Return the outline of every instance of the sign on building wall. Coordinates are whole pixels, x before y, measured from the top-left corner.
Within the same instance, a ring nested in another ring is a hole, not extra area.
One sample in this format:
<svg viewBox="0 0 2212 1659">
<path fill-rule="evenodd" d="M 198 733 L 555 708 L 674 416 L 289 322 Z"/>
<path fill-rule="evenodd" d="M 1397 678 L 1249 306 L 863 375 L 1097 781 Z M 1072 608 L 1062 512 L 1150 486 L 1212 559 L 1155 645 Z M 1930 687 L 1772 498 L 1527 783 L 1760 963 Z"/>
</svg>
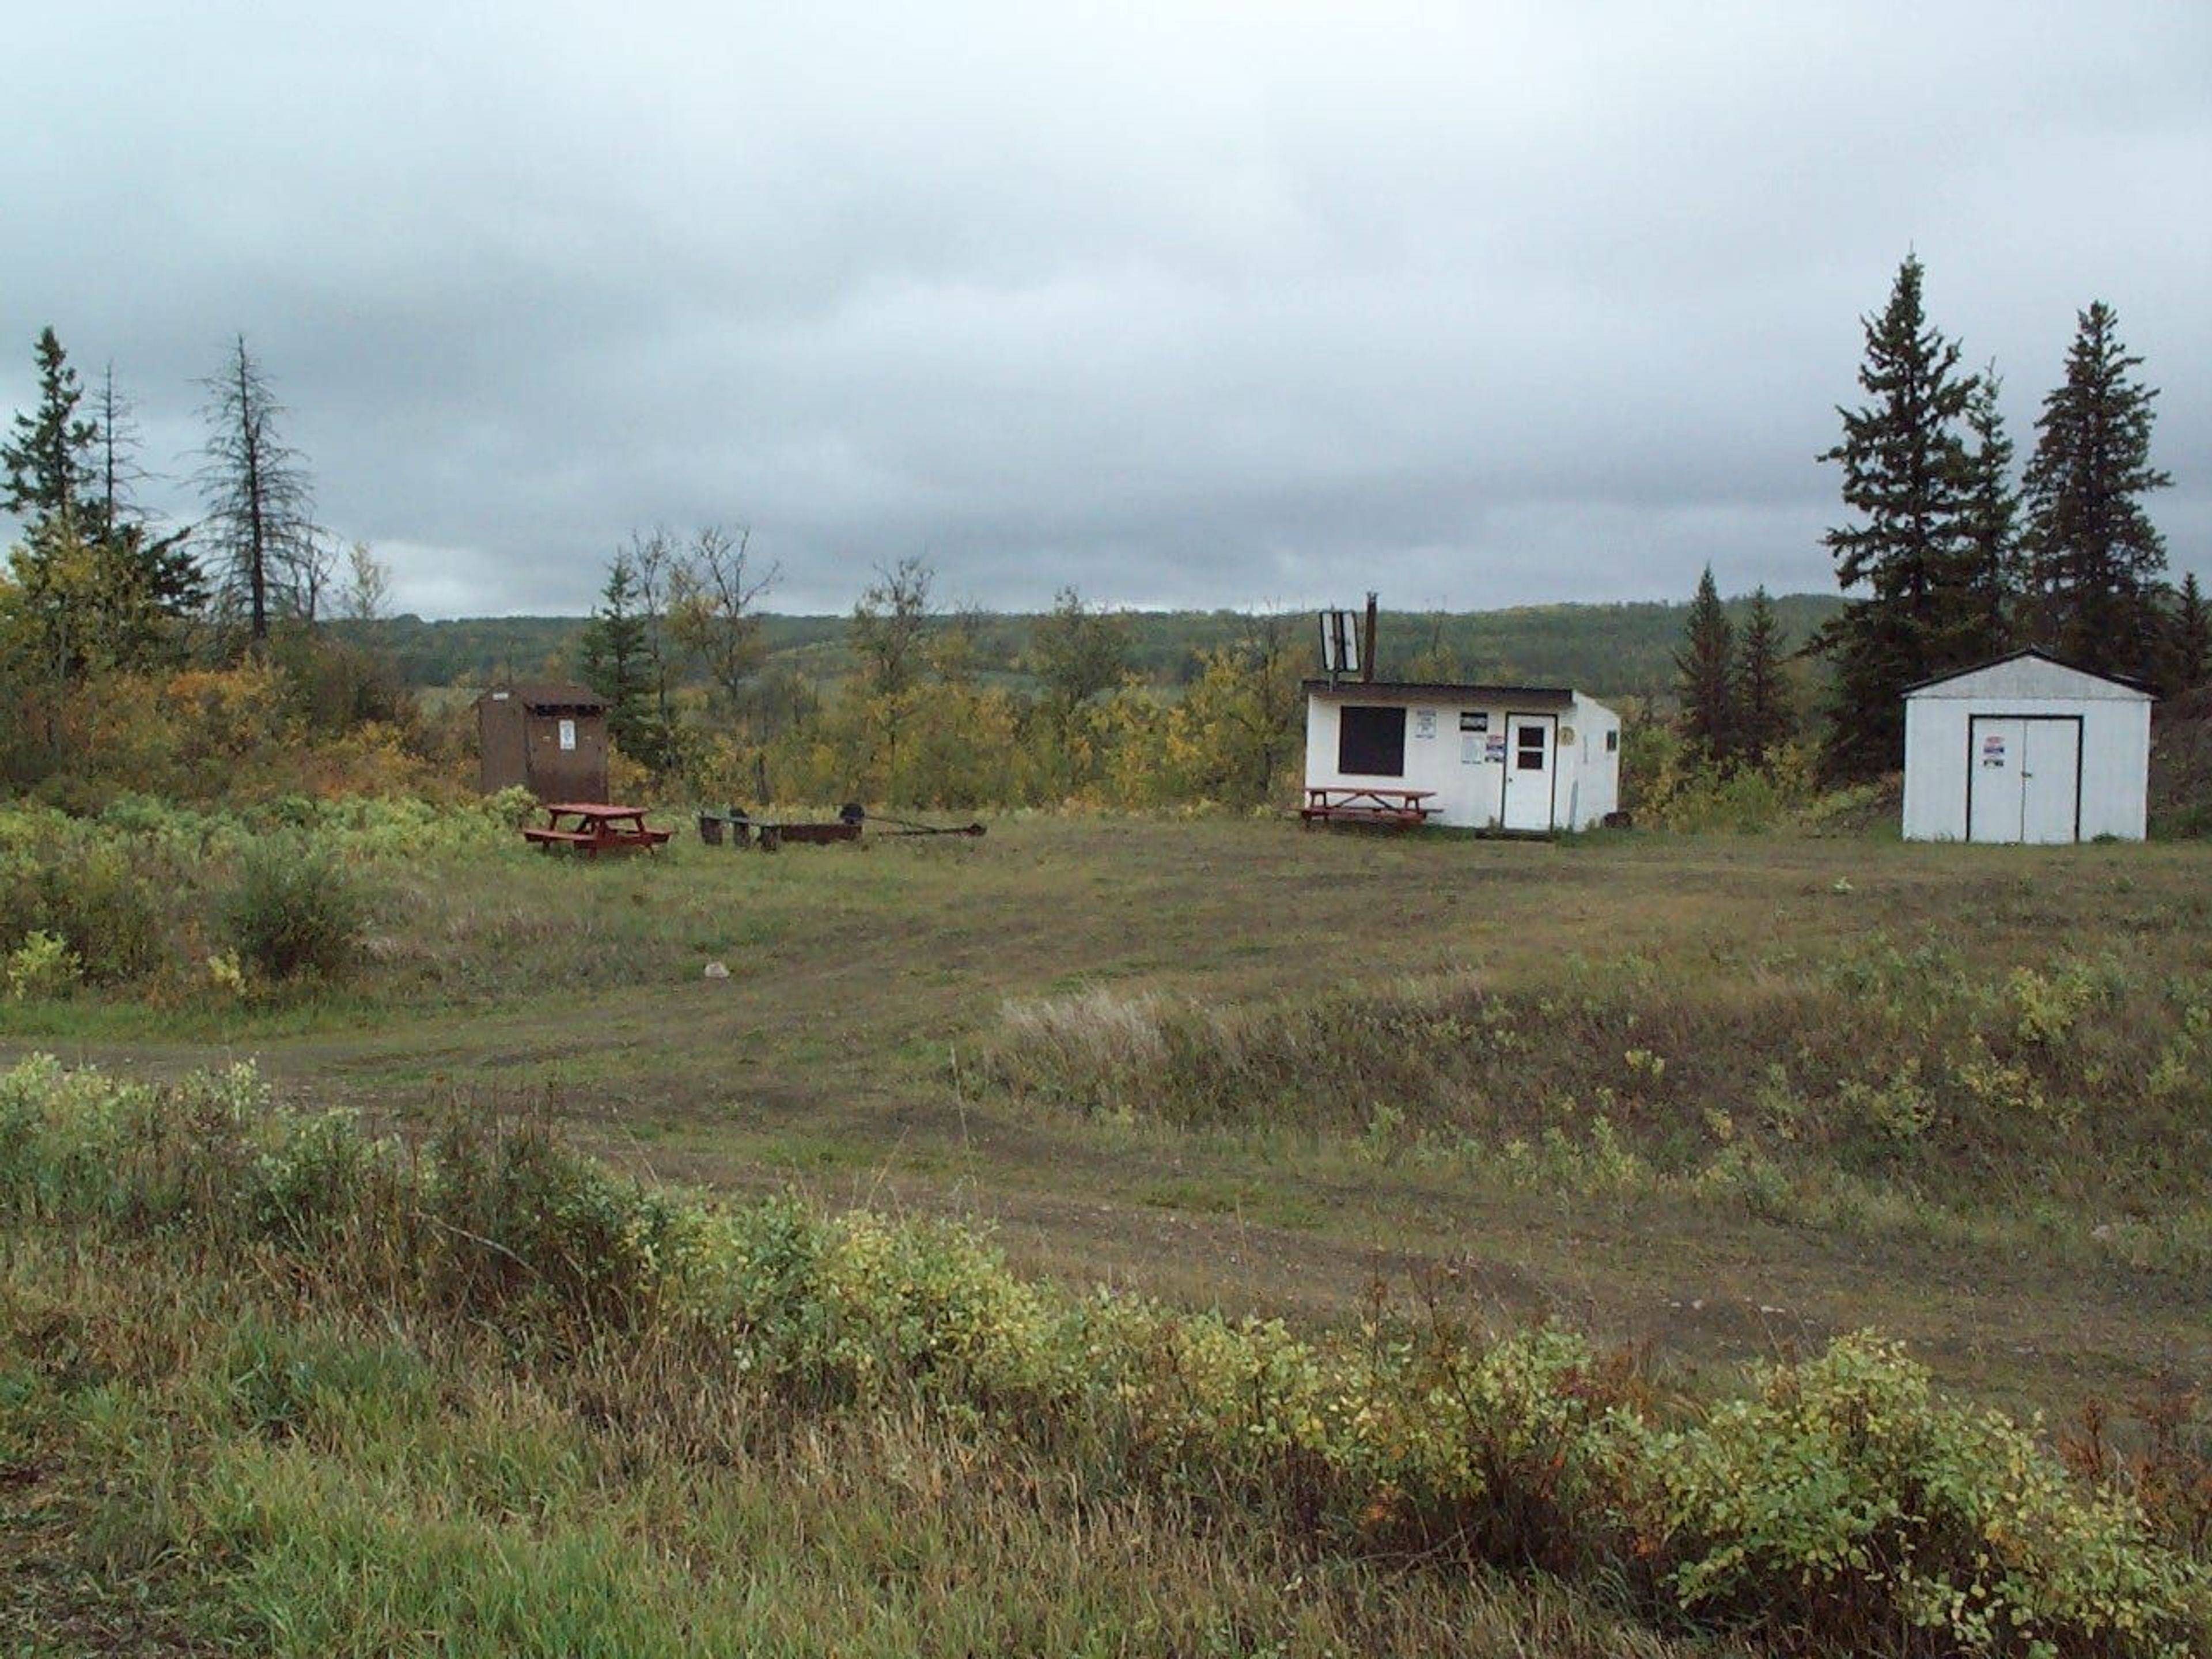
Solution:
<svg viewBox="0 0 2212 1659">
<path fill-rule="evenodd" d="M 1436 712 L 1432 709 L 1419 709 L 1413 712 L 1413 736 L 1420 739 L 1432 739 L 1436 737 L 1437 723 Z"/>
<path fill-rule="evenodd" d="M 1484 733 L 1487 732 L 1489 725 L 1487 711 L 1460 710 L 1457 716 L 1458 729 L 1462 734 L 1461 763 L 1469 765 L 1483 763 L 1485 757 Z"/>
<path fill-rule="evenodd" d="M 573 718 L 562 718 L 558 723 L 558 747 L 563 752 L 574 752 L 577 747 L 576 722 Z"/>
</svg>

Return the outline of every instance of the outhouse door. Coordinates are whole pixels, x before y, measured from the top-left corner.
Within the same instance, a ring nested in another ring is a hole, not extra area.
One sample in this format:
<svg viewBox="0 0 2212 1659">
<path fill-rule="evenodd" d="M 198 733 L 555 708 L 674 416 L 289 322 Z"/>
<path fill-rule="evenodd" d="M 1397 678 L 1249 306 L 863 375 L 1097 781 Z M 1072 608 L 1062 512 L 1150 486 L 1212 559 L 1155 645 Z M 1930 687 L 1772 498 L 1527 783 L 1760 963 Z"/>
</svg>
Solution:
<svg viewBox="0 0 2212 1659">
<path fill-rule="evenodd" d="M 1506 830 L 1545 831 L 1553 828 L 1553 809 L 1556 760 L 1556 716 L 1511 714 L 1507 717 L 1507 750 L 1500 822 Z"/>
<path fill-rule="evenodd" d="M 2079 786 L 2082 721 L 2075 716 L 1973 716 L 1969 720 L 1968 841 L 1981 842 L 2070 843 L 2079 838 Z"/>
</svg>

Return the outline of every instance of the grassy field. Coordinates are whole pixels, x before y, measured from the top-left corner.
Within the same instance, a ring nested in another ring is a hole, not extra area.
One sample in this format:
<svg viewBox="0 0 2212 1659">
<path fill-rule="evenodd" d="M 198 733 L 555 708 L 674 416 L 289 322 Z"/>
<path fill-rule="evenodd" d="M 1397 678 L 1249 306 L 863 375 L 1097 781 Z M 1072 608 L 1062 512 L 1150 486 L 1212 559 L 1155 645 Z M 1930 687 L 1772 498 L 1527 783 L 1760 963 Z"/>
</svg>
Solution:
<svg viewBox="0 0 2212 1659">
<path fill-rule="evenodd" d="M 1473 1328 L 1506 1331 L 1552 1317 L 1632 1352 L 1654 1388 L 1700 1396 L 1740 1389 L 1747 1363 L 1790 1358 L 1869 1326 L 1896 1337 L 1956 1394 L 2065 1425 L 2100 1400 L 2121 1423 L 2179 1412 L 2212 1367 L 2212 856 L 2194 844 L 2022 850 L 1917 847 L 1869 839 L 1589 837 L 1551 845 L 1302 832 L 1280 822 L 1034 817 L 994 823 L 988 837 L 742 854 L 681 841 L 664 858 L 592 866 L 501 850 L 383 864 L 369 959 L 344 990 L 258 1005 L 183 991 L 0 1005 L 0 1047 L 158 1078 L 250 1054 L 284 1103 L 350 1108 L 403 1128 L 464 1115 L 549 1123 L 620 1170 L 708 1197 L 793 1189 L 821 1205 L 981 1223 L 1019 1273 L 1141 1292 L 1177 1307 L 1282 1316 L 1311 1331 L 1354 1328 L 1381 1293 L 1443 1304 Z M 1632 1651 L 1659 1638 L 1516 1585 L 1384 1597 L 1364 1580 L 1319 1591 L 1306 1634 L 1271 1650 L 1250 1632 L 1286 1629 L 1272 1557 L 1237 1547 L 1213 1568 L 1219 1642 L 1185 1620 L 1128 1634 L 1142 1575 L 1111 1590 L 1117 1651 L 1394 1650 L 1438 1629 L 1542 1630 L 1528 1651 Z M 740 1553 L 823 1534 L 839 1480 L 887 1460 L 932 1490 L 1052 1488 L 1044 1467 L 967 1468 L 927 1424 L 873 1423 L 799 1485 L 750 1468 L 709 1505 Z M 1059 1585 L 1033 1611 L 1062 1620 L 1036 1650 L 1073 1650 L 1085 1575 L 1053 1541 L 1073 1513 L 1029 1498 L 991 1566 L 980 1533 L 937 1541 L 946 1560 Z M 914 1539 L 829 1540 L 792 1570 L 820 1576 L 775 1617 L 820 1619 Z M 470 1413 L 520 1413 L 493 1357 L 461 1346 L 453 1360 Z M 106 1312 L 214 1296 L 224 1330 L 273 1316 L 252 1297 L 179 1270 L 173 1293 Z M 1188 1547 L 1158 1516 L 1085 1512 L 1087 1523 L 1142 1533 L 1137 1559 Z M 859 1595 L 882 1638 L 787 1651 L 900 1651 L 898 1597 Z M 56 1298 L 70 1267 L 33 1255 L 25 1271 Z M 672 1480 L 683 1460 L 665 1447 L 634 1455 Z M 623 1532 L 622 1514 L 594 1508 L 585 1528 Z"/>
<path fill-rule="evenodd" d="M 406 1117 L 447 1106 L 552 1116 L 625 1170 L 706 1189 L 796 1186 L 830 1201 L 986 1219 L 1023 1263 L 1209 1304 L 1327 1317 L 1354 1307 L 1374 1275 L 1449 1265 L 1512 1318 L 1556 1312 L 1687 1364 L 1729 1364 L 1869 1323 L 1909 1339 L 1948 1377 L 2009 1404 L 2051 1407 L 2205 1373 L 2212 1147 L 2206 1109 L 2212 872 L 2194 844 L 2042 851 L 1925 848 L 1855 840 L 1595 838 L 1552 845 L 1304 833 L 1275 822 L 1038 820 L 999 823 L 987 840 L 902 841 L 762 856 L 680 843 L 661 860 L 578 865 L 520 854 L 396 874 L 366 975 L 345 995 L 261 1011 L 85 1000 L 1 1012 L 11 1050 L 169 1071 L 252 1054 L 291 1098 Z"/>
</svg>

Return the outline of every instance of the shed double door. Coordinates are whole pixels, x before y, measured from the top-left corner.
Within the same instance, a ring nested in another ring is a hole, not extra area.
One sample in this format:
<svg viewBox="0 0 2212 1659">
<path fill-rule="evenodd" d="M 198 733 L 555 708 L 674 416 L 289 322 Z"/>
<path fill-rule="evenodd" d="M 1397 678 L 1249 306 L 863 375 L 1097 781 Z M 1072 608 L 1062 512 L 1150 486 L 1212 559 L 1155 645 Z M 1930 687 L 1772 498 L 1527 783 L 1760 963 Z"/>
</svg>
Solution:
<svg viewBox="0 0 2212 1659">
<path fill-rule="evenodd" d="M 2025 843 L 2072 842 L 2079 838 L 2080 774 L 2082 723 L 2078 717 L 1973 716 L 1968 725 L 1968 841 L 1979 842 Z"/>
<path fill-rule="evenodd" d="M 1554 826 L 1553 806 L 1557 757 L 1557 717 L 1550 715 L 1508 714 L 1506 721 L 1507 752 L 1504 774 L 1500 823 L 1506 830 L 1548 831 Z"/>
</svg>

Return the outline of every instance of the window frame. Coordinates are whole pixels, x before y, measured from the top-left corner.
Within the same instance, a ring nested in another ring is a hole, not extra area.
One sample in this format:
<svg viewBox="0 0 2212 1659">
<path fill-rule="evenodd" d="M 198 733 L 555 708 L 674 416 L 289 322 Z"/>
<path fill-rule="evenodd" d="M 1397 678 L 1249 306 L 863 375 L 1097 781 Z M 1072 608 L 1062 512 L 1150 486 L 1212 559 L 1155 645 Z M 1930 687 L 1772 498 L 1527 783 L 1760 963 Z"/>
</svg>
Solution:
<svg viewBox="0 0 2212 1659">
<path fill-rule="evenodd" d="M 1337 770 L 1346 776 L 1404 778 L 1408 708 L 1403 704 L 1346 704 L 1339 707 L 1337 726 Z M 1355 763 L 1386 758 L 1395 750 L 1395 765 L 1389 769 Z"/>
</svg>

